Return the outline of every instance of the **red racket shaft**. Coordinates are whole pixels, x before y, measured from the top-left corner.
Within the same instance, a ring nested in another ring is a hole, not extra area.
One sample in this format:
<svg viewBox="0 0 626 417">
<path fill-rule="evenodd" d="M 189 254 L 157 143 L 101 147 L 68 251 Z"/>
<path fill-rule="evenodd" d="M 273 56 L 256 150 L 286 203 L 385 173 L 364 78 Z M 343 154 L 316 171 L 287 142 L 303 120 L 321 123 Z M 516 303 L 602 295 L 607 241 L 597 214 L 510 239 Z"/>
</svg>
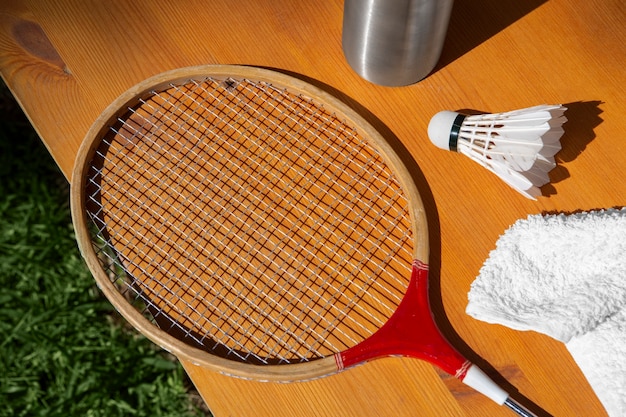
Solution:
<svg viewBox="0 0 626 417">
<path fill-rule="evenodd" d="M 341 370 L 373 359 L 390 356 L 405 356 L 425 360 L 456 377 L 469 386 L 501 405 L 506 405 L 521 416 L 534 417 L 535 415 L 509 397 L 508 393 L 491 380 L 483 371 L 460 354 L 443 336 L 435 323 L 430 307 L 428 289 L 428 265 L 416 260 L 413 265 L 411 279 L 406 294 L 397 309 L 384 326 L 370 337 L 354 347 L 335 355 L 337 369 Z"/>
</svg>

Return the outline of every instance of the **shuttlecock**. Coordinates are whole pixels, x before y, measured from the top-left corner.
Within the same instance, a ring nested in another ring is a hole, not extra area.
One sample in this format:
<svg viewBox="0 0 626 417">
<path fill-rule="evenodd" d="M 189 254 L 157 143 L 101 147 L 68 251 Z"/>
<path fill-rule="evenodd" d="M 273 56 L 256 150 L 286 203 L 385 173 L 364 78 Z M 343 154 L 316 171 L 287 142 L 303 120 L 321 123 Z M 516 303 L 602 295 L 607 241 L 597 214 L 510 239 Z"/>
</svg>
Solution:
<svg viewBox="0 0 626 417">
<path fill-rule="evenodd" d="M 498 176 L 510 186 L 529 198 L 534 199 L 541 194 L 540 187 L 550 182 L 548 174 L 556 165 L 554 156 L 561 148 L 560 139 L 564 132 L 562 125 L 567 119 L 564 115 L 566 108 L 561 105 L 540 105 L 533 107 L 498 114 L 467 115 L 450 111 L 443 111 L 436 114 L 431 120 L 428 127 L 428 135 L 432 143 L 440 148 L 458 152 L 467 156 Z"/>
</svg>

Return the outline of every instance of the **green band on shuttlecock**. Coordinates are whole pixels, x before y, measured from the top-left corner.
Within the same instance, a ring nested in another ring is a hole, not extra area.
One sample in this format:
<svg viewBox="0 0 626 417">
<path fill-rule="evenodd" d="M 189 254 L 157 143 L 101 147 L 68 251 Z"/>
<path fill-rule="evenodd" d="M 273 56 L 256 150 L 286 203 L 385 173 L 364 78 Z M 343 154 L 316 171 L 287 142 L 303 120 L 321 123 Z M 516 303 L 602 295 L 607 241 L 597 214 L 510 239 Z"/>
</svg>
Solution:
<svg viewBox="0 0 626 417">
<path fill-rule="evenodd" d="M 462 124 L 467 115 L 462 114 L 458 114 L 455 119 L 452 125 L 449 138 L 449 150 L 456 152 L 457 148 L 458 138 Z"/>
</svg>

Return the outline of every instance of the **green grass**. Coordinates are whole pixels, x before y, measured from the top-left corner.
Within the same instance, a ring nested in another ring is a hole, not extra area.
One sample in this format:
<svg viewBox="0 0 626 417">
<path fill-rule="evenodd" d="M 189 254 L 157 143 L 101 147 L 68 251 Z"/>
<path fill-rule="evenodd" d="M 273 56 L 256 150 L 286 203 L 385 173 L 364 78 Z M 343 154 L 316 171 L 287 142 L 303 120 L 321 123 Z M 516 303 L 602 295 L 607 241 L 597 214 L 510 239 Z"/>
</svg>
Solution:
<svg viewBox="0 0 626 417">
<path fill-rule="evenodd" d="M 6 88 L 0 81 L 0 416 L 104 416 L 170 416 L 183 417 L 205 415 L 188 391 L 189 384 L 179 363 L 127 326 L 97 289 L 79 254 L 73 235 L 68 202 L 68 185 L 45 148 L 15 104 Z"/>
</svg>

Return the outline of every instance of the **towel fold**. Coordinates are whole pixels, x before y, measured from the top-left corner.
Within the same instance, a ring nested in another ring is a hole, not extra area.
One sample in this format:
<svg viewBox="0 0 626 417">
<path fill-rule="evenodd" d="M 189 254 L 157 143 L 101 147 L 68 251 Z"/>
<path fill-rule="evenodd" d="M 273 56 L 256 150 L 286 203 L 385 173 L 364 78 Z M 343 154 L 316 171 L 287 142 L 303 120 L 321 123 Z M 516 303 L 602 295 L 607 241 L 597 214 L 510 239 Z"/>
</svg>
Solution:
<svg viewBox="0 0 626 417">
<path fill-rule="evenodd" d="M 473 317 L 487 322 L 501 324 L 519 330 L 534 330 L 564 342 L 610 416 L 626 416 L 626 208 L 583 212 L 574 214 L 532 215 L 513 224 L 497 241 L 496 248 L 489 255 L 472 286 L 468 295 L 469 301 L 466 312 Z"/>
</svg>

